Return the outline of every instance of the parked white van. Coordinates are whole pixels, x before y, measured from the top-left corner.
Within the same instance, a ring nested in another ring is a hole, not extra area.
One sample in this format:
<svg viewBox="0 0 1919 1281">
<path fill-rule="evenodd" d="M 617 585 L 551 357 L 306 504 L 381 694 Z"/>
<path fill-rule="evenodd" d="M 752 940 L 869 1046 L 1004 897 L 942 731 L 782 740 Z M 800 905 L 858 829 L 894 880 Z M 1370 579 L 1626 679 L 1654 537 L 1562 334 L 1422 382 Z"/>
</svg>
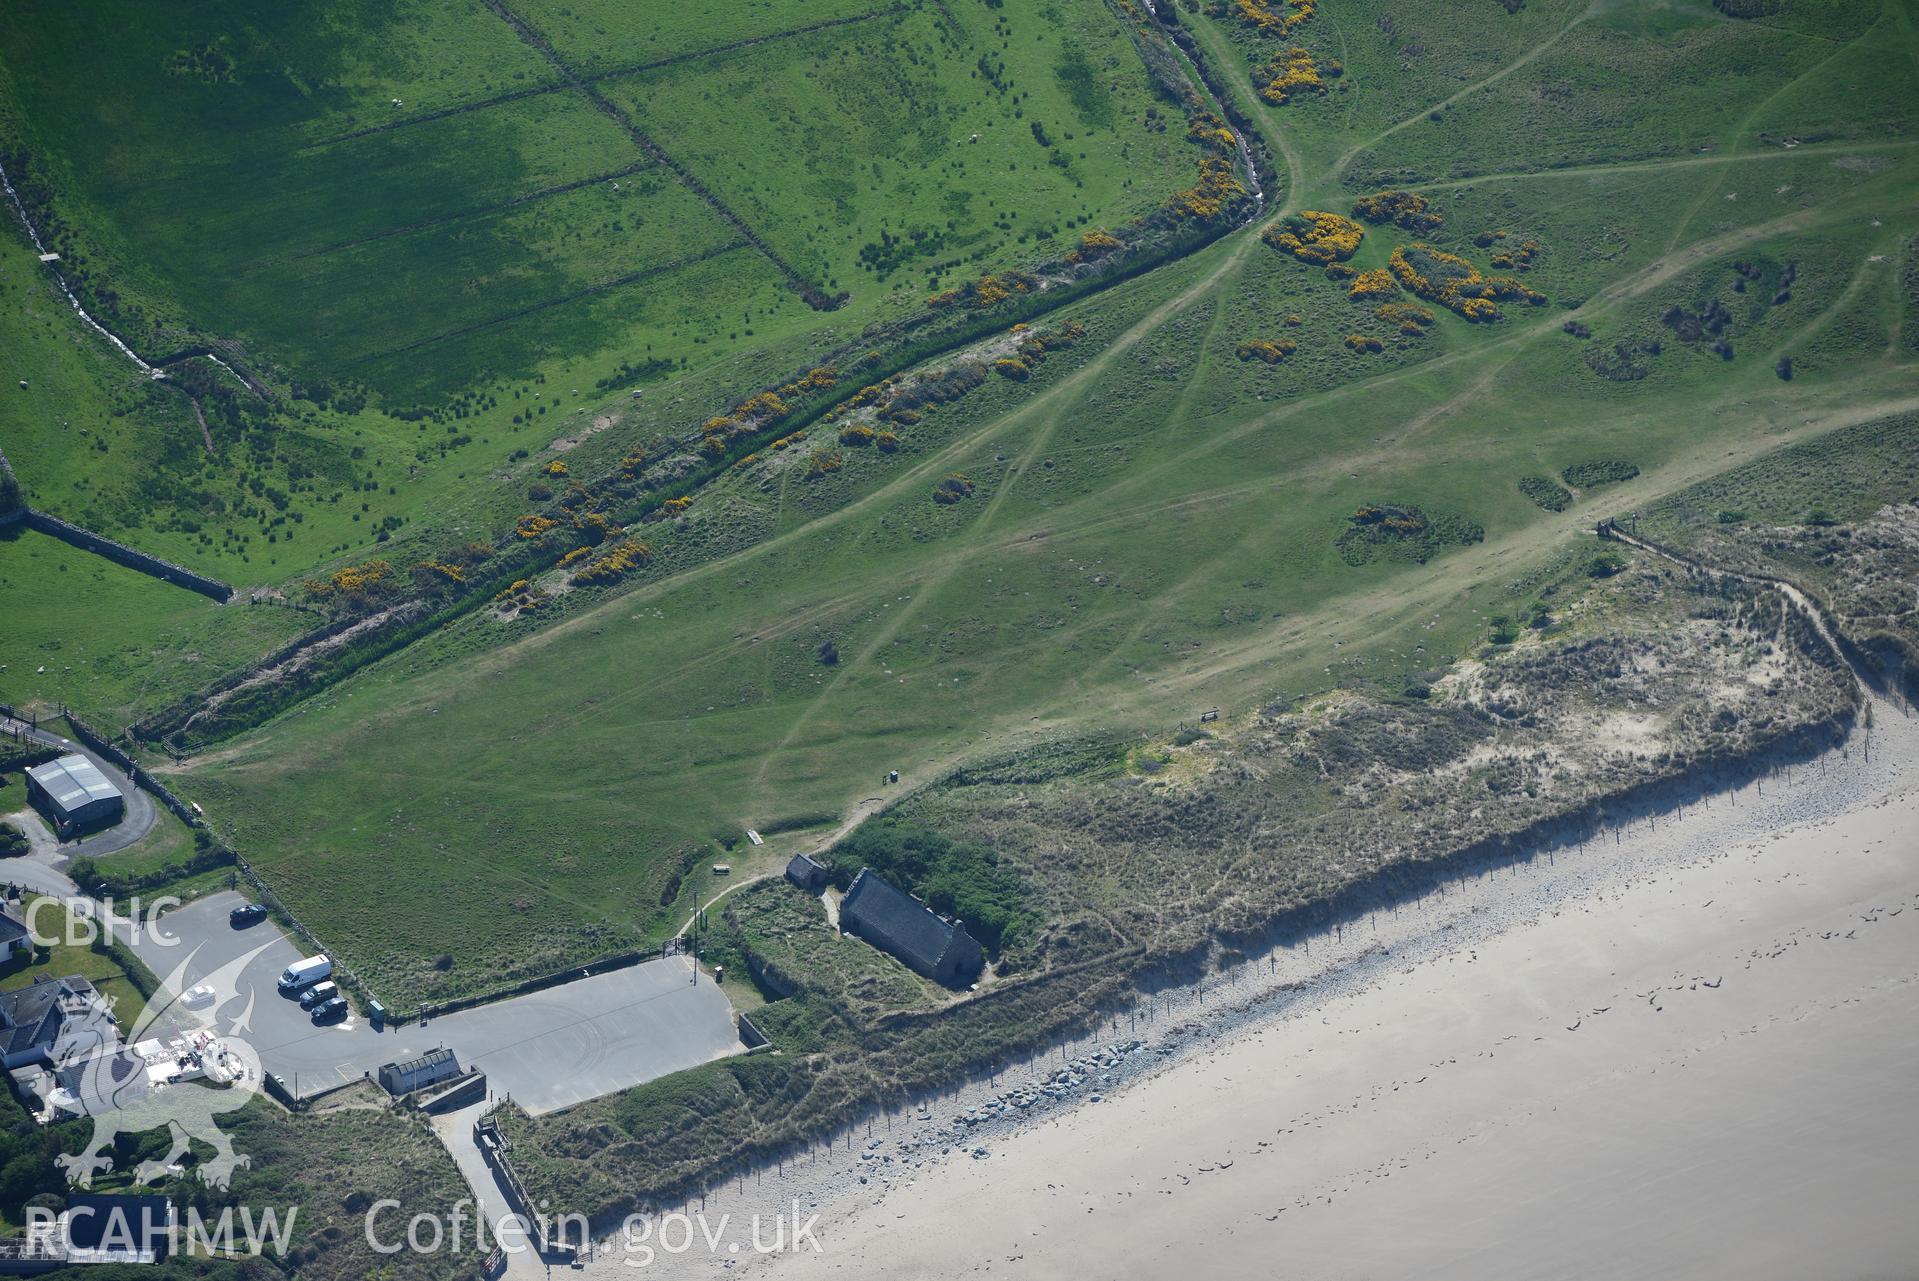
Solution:
<svg viewBox="0 0 1919 1281">
<path fill-rule="evenodd" d="M 320 955 L 295 962 L 286 968 L 278 982 L 279 990 L 284 994 L 296 993 L 329 976 L 334 968 L 328 956 Z"/>
</svg>

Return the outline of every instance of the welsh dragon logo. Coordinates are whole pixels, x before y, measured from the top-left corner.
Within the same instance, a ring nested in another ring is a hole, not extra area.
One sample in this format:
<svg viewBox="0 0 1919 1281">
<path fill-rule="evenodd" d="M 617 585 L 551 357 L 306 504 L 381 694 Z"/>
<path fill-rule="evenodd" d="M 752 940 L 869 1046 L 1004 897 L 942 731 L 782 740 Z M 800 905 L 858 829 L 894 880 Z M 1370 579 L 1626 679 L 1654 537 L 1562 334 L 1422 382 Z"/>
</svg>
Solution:
<svg viewBox="0 0 1919 1281">
<path fill-rule="evenodd" d="M 213 1149 L 214 1157 L 199 1164 L 196 1173 L 207 1185 L 225 1190 L 235 1170 L 250 1165 L 250 1158 L 237 1152 L 215 1118 L 242 1108 L 264 1085 L 260 1058 L 247 1038 L 256 998 L 251 986 L 242 994 L 239 981 L 251 962 L 270 944 L 264 944 L 203 977 L 197 987 L 187 987 L 187 976 L 198 947 L 161 983 L 120 1044 L 110 1019 L 98 1018 L 81 1029 L 79 1045 L 62 1056 L 62 1062 L 79 1067 L 74 1091 L 93 1120 L 92 1138 L 80 1152 L 57 1158 L 71 1185 L 90 1188 L 94 1175 L 111 1169 L 115 1138 L 167 1128 L 172 1142 L 165 1156 L 141 1163 L 134 1175 L 141 1184 L 164 1178 L 168 1167 L 188 1156 L 194 1139 Z M 175 1057 L 181 1079 L 149 1086 L 147 1072 L 132 1057 L 132 1047 L 156 1040 Z"/>
</svg>

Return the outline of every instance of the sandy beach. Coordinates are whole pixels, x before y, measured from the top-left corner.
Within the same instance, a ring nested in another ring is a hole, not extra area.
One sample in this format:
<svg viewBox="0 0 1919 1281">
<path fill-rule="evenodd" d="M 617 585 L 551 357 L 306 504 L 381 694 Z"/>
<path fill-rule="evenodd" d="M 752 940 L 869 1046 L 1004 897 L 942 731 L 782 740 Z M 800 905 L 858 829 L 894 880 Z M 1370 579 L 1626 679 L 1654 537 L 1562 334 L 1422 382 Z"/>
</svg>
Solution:
<svg viewBox="0 0 1919 1281">
<path fill-rule="evenodd" d="M 819 1214 L 820 1252 L 764 1258 L 699 1249 L 650 1261 L 651 1271 L 704 1274 L 740 1270 L 840 1277 L 1133 1277 L 1179 1272 L 1202 1277 L 1907 1277 L 1919 1269 L 1919 892 L 1919 723 L 1880 704 L 1869 759 L 1863 735 L 1820 762 L 1629 828 L 1615 839 L 1481 875 L 1398 913 L 1386 912 L 1245 966 L 1237 980 L 1165 994 L 1149 1020 L 1121 1019 L 1103 1041 L 1068 1047 L 1045 1063 L 878 1121 L 828 1156 L 741 1181 L 706 1198 L 708 1219 L 799 1204 Z M 630 1257 L 609 1249 L 590 1268 L 625 1268 Z"/>
</svg>

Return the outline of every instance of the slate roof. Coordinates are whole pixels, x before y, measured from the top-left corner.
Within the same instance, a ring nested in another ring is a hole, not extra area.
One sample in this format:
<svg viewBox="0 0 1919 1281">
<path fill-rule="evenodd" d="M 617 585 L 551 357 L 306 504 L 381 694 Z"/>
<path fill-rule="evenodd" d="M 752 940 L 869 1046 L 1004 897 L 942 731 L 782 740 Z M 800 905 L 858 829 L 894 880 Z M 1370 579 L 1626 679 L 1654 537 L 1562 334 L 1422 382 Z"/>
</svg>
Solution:
<svg viewBox="0 0 1919 1281">
<path fill-rule="evenodd" d="M 168 1247 L 168 1230 L 174 1216 L 167 1197 L 155 1195 L 97 1195 L 75 1192 L 67 1196 L 67 1211 L 62 1217 L 67 1247 L 76 1254 L 92 1256 L 86 1260 L 130 1262 L 164 1257 Z"/>
<path fill-rule="evenodd" d="M 92 986 L 85 978 L 71 977 L 39 981 L 26 987 L 0 993 L 0 1052 L 10 1056 L 30 1050 L 38 1045 L 51 1045 L 65 1017 L 60 1007 L 63 997 L 95 994 Z"/>
<path fill-rule="evenodd" d="M 929 974 L 938 966 L 957 928 L 867 868 L 862 869 L 842 899 L 839 916 L 852 930 L 896 956 L 911 967 Z"/>
<path fill-rule="evenodd" d="M 81 754 L 70 754 L 28 769 L 27 774 L 63 811 L 70 813 L 96 801 L 122 798 L 122 793 L 99 769 L 92 760 Z"/>
<path fill-rule="evenodd" d="M 8 909 L 0 906 L 0 953 L 4 951 L 20 940 L 28 937 L 29 932 L 25 924 Z"/>
<path fill-rule="evenodd" d="M 813 889 L 825 883 L 828 873 L 824 866 L 804 853 L 797 854 L 790 860 L 785 872 L 787 879 L 804 889 Z"/>
</svg>

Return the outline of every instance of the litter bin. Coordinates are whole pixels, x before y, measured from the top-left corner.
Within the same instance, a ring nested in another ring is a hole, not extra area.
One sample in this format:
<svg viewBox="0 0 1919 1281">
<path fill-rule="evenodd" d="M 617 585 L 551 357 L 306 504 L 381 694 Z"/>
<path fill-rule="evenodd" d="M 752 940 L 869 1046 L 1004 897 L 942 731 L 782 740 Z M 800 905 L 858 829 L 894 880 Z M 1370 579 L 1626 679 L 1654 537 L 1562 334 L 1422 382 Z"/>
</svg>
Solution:
<svg viewBox="0 0 1919 1281">
<path fill-rule="evenodd" d="M 377 1031 L 383 1029 L 387 1012 L 384 1006 L 376 1000 L 370 1000 L 367 1007 L 367 1011 L 370 1023 L 373 1029 Z"/>
</svg>

